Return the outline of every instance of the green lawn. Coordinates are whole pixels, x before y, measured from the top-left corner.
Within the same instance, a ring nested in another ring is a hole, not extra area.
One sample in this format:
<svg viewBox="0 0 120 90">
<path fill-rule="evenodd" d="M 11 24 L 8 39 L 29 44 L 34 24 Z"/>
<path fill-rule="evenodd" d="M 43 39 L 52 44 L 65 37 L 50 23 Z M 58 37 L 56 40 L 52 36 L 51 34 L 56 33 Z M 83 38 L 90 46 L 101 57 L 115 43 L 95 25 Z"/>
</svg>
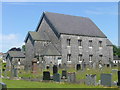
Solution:
<svg viewBox="0 0 120 90">
<path fill-rule="evenodd" d="M 8 88 L 104 88 L 101 86 L 89 86 L 82 84 L 76 84 L 62 83 L 48 82 L 33 82 L 29 81 L 17 80 L 9 80 L 3 79 L 3 82 L 6 83 Z"/>
<path fill-rule="evenodd" d="M 6 83 L 8 88 L 104 88 L 101 86 L 89 86 L 82 84 L 75 84 L 63 83 L 47 82 L 35 82 L 31 81 L 17 80 L 11 80 L 3 79 L 3 82 Z M 103 73 L 111 73 L 111 68 L 103 68 L 103 70 L 95 69 L 87 69 L 84 71 L 77 71 L 77 72 L 74 70 L 76 69 L 69 69 L 66 71 L 70 72 L 76 72 L 76 77 L 77 79 L 78 80 L 87 78 L 84 76 L 87 74 L 96 74 L 97 76 L 97 83 L 99 79 L 100 81 L 100 74 Z M 21 71 L 21 74 L 19 71 L 19 77 L 23 77 L 38 78 L 42 78 L 42 72 L 40 72 L 36 74 L 32 74 L 31 71 L 27 72 L 23 71 Z M 112 74 L 113 81 L 117 81 L 117 73 L 118 72 Z M 59 69 L 59 73 L 61 74 L 62 70 L 63 69 Z M 8 75 L 10 75 L 10 72 L 8 72 Z M 52 75 L 52 71 L 50 71 L 51 73 Z"/>
</svg>

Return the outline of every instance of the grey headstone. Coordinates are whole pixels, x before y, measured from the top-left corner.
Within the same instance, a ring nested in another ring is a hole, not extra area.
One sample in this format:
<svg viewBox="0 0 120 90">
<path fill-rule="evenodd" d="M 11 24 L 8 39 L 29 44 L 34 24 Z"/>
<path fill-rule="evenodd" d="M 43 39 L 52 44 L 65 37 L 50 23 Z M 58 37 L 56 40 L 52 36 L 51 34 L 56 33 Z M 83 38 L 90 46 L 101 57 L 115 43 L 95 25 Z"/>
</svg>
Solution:
<svg viewBox="0 0 120 90">
<path fill-rule="evenodd" d="M 71 83 L 75 83 L 76 81 L 76 76 L 75 72 L 71 73 L 68 73 L 67 76 L 68 76 L 67 81 Z"/>
<path fill-rule="evenodd" d="M 17 68 L 14 68 L 13 78 L 14 77 L 18 77 L 18 72 Z"/>
<path fill-rule="evenodd" d="M 6 84 L 1 82 L 0 85 L 0 90 L 7 90 L 7 88 Z"/>
<path fill-rule="evenodd" d="M 65 64 L 64 62 L 63 67 L 66 71 L 67 67 L 66 62 Z"/>
<path fill-rule="evenodd" d="M 55 73 L 53 76 L 53 81 L 60 82 L 60 74 L 59 73 Z"/>
<path fill-rule="evenodd" d="M 101 74 L 101 85 L 111 87 L 112 85 L 112 74 Z"/>
<path fill-rule="evenodd" d="M 118 71 L 118 69 L 112 69 L 112 73 L 117 73 Z"/>
<path fill-rule="evenodd" d="M 43 74 L 43 80 L 50 80 L 51 79 L 50 76 L 50 72 L 48 71 L 44 71 Z"/>
<path fill-rule="evenodd" d="M 58 69 L 57 65 L 54 65 L 53 68 L 53 74 L 54 74 L 58 73 Z"/>
<path fill-rule="evenodd" d="M 44 61 L 42 61 L 42 69 L 46 69 L 46 62 Z"/>
<path fill-rule="evenodd" d="M 62 66 L 63 65 L 59 64 L 59 68 L 62 68 Z"/>
<path fill-rule="evenodd" d="M 61 78 L 65 77 L 66 80 L 67 78 L 67 71 L 66 70 L 62 70 L 62 77 Z"/>
<path fill-rule="evenodd" d="M 89 85 L 96 85 L 96 74 L 92 75 L 93 74 L 87 74 L 86 77 L 86 84 Z"/>
<path fill-rule="evenodd" d="M 96 66 L 96 62 L 93 62 L 92 66 L 95 70 Z"/>
<path fill-rule="evenodd" d="M 86 67 L 86 62 L 84 60 L 82 63 L 82 69 L 83 71 Z"/>
<path fill-rule="evenodd" d="M 120 71 L 118 71 L 118 81 L 117 85 L 120 86 Z"/>
<path fill-rule="evenodd" d="M 115 81 L 111 84 L 114 86 L 117 86 L 117 81 Z"/>
</svg>

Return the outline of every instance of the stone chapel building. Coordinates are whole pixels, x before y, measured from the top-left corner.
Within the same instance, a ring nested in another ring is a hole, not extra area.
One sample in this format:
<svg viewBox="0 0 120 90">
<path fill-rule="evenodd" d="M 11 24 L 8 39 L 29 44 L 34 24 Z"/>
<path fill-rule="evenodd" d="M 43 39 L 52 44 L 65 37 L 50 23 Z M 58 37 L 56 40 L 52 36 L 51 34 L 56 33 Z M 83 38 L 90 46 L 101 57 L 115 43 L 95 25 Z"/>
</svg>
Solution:
<svg viewBox="0 0 120 90">
<path fill-rule="evenodd" d="M 108 65 L 111 63 L 109 62 L 113 60 L 113 49 L 112 44 L 104 33 L 95 25 L 91 19 L 84 17 L 67 15 L 55 13 L 47 12 L 43 12 L 39 23 L 35 31 L 29 31 L 25 39 L 26 53 L 26 68 L 28 69 L 31 67 L 32 63 L 31 61 L 35 58 L 37 58 L 39 64 L 40 63 L 44 63 L 45 65 L 49 65 L 50 63 L 55 64 L 59 64 L 63 65 L 63 64 L 76 66 L 74 65 L 79 64 L 83 61 L 87 62 L 86 63 L 86 64 L 102 62 L 104 65 Z"/>
</svg>

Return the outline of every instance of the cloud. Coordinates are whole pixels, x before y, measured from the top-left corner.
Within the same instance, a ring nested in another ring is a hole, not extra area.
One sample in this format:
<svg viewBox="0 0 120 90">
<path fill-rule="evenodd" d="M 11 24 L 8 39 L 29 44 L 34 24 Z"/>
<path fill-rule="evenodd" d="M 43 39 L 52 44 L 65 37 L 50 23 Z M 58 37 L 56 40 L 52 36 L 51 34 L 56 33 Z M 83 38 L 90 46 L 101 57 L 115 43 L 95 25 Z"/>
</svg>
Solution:
<svg viewBox="0 0 120 90">
<path fill-rule="evenodd" d="M 7 52 L 10 48 L 15 47 L 21 47 L 23 44 L 22 40 L 20 39 L 20 35 L 19 34 L 15 34 L 11 33 L 13 34 L 4 34 L 0 35 L 0 37 L 3 37 L 1 38 L 0 39 L 0 41 L 1 41 L 3 42 L 0 42 L 0 43 L 1 43 L 0 46 L 1 48 L 2 46 L 2 52 Z"/>
<path fill-rule="evenodd" d="M 86 10 L 85 13 L 88 14 L 101 15 L 118 15 L 118 14 L 117 10 L 116 12 L 105 12 L 97 10 L 98 11 L 94 10 Z"/>
<path fill-rule="evenodd" d="M 6 40 L 9 41 L 7 40 L 11 41 L 9 40 L 14 40 L 18 37 L 17 36 L 16 34 L 9 34 L 7 35 L 2 35 L 2 39 L 6 41 Z"/>
</svg>

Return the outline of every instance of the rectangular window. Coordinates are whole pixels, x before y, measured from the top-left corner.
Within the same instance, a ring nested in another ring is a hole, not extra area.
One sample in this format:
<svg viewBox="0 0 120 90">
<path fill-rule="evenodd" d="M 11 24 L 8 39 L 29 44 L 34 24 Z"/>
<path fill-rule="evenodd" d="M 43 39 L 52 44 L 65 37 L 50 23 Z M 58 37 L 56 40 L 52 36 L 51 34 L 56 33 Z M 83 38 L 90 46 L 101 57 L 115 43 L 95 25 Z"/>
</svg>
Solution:
<svg viewBox="0 0 120 90">
<path fill-rule="evenodd" d="M 102 41 L 99 41 L 99 47 L 102 47 Z"/>
<path fill-rule="evenodd" d="M 70 46 L 70 39 L 67 39 L 67 46 Z"/>
<path fill-rule="evenodd" d="M 103 55 L 99 55 L 100 59 L 101 62 Z"/>
<path fill-rule="evenodd" d="M 78 56 L 78 60 L 81 61 L 82 61 L 82 54 L 79 54 Z"/>
<path fill-rule="evenodd" d="M 92 47 L 92 40 L 89 40 L 89 47 Z"/>
<path fill-rule="evenodd" d="M 67 54 L 67 61 L 71 61 L 71 54 Z"/>
<path fill-rule="evenodd" d="M 93 61 L 92 60 L 93 55 L 89 55 L 89 61 Z"/>
<path fill-rule="evenodd" d="M 78 40 L 78 46 L 82 46 L 82 40 Z"/>
</svg>

